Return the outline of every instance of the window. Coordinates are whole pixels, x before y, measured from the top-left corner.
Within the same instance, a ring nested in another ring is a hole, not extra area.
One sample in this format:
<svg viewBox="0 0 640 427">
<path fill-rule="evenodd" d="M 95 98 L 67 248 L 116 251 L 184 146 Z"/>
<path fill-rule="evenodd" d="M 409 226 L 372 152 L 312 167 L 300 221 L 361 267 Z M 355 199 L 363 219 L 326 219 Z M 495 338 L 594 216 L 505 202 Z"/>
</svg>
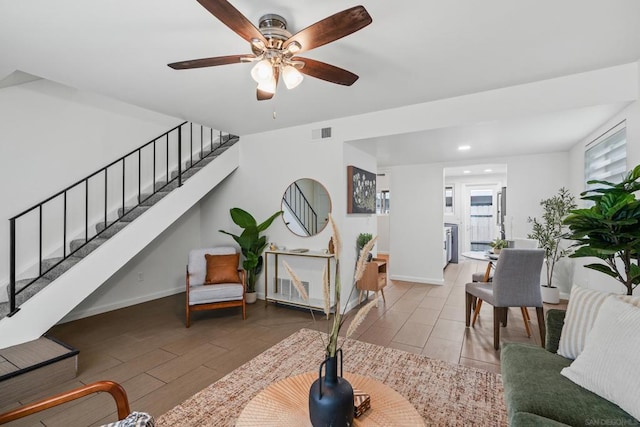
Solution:
<svg viewBox="0 0 640 427">
<path fill-rule="evenodd" d="M 613 182 L 620 182 L 626 171 L 626 121 L 623 121 L 587 145 L 585 156 L 585 182 L 592 180 L 601 180 Z M 586 184 L 586 190 L 598 187 L 598 184 L 590 185 Z"/>
<path fill-rule="evenodd" d="M 454 191 L 453 186 L 445 186 L 444 199 L 445 204 L 444 205 L 444 213 L 447 214 L 454 214 L 454 200 L 453 202 L 454 195 Z"/>
<path fill-rule="evenodd" d="M 377 193 L 376 196 L 376 214 L 389 214 L 390 201 L 389 194 L 389 190 L 384 190 Z"/>
</svg>

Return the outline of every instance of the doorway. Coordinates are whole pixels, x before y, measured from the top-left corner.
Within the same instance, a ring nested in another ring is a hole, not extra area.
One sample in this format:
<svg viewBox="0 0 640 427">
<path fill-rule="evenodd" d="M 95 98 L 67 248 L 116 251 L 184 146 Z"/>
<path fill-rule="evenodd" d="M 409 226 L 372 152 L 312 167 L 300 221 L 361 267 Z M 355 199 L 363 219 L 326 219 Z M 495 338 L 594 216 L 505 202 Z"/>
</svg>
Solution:
<svg viewBox="0 0 640 427">
<path fill-rule="evenodd" d="M 445 224 L 458 224 L 458 244 L 459 252 L 489 250 L 489 242 L 501 236 L 501 223 L 504 219 L 506 203 L 507 171 L 507 164 L 477 164 L 444 168 L 445 196 L 443 210 Z M 446 200 L 450 193 L 452 201 Z"/>
<path fill-rule="evenodd" d="M 481 185 L 467 185 L 466 198 L 465 198 L 467 217 L 467 225 L 469 246 L 469 250 L 474 251 L 486 251 L 490 249 L 490 242 L 497 236 L 496 229 L 495 210 L 496 192 L 493 186 L 489 187 Z"/>
</svg>

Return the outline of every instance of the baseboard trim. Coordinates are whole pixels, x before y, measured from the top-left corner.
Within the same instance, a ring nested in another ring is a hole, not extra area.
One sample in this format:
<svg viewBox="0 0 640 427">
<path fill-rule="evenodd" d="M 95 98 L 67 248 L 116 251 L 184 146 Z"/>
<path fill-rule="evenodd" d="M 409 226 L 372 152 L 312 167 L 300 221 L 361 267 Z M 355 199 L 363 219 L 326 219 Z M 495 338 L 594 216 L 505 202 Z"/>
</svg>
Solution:
<svg viewBox="0 0 640 427">
<path fill-rule="evenodd" d="M 63 318 L 58 324 L 61 324 L 80 319 L 127 307 L 176 294 L 185 291 L 184 287 L 178 287 L 180 288 L 167 289 L 150 294 L 143 295 L 132 298 L 98 306 L 94 306 L 85 310 L 73 311 Z"/>
<path fill-rule="evenodd" d="M 390 275 L 390 280 L 394 280 L 419 283 L 423 284 L 444 285 L 445 283 L 444 279 L 440 279 L 428 278 L 414 276 L 394 275 Z"/>
</svg>

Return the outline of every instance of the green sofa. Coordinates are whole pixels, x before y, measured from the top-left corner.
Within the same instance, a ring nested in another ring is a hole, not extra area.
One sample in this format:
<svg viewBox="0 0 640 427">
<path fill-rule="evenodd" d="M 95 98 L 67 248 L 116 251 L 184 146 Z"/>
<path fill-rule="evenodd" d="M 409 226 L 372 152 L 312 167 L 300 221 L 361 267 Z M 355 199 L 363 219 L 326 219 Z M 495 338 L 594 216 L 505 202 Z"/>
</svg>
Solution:
<svg viewBox="0 0 640 427">
<path fill-rule="evenodd" d="M 510 426 L 594 426 L 615 425 L 622 426 L 640 426 L 640 422 L 616 405 L 579 386 L 560 374 L 561 369 L 570 365 L 572 361 L 556 354 L 566 311 L 556 310 L 548 310 L 546 318 L 546 339 L 545 348 L 533 345 L 520 343 L 505 343 L 501 351 L 501 369 Z"/>
</svg>

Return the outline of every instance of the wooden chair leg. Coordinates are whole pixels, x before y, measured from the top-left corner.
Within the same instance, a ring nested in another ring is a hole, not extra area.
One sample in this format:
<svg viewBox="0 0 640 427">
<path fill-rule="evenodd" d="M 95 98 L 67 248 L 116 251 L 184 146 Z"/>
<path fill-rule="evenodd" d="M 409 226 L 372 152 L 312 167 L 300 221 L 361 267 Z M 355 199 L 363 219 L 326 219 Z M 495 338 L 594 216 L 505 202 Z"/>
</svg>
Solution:
<svg viewBox="0 0 640 427">
<path fill-rule="evenodd" d="M 527 311 L 526 307 L 521 307 L 521 311 L 523 316 L 523 319 L 528 338 L 532 337 L 531 336 L 531 332 L 528 319 L 527 318 Z"/>
<path fill-rule="evenodd" d="M 246 302 L 243 298 L 242 305 L 242 316 L 243 320 L 246 320 Z"/>
<path fill-rule="evenodd" d="M 381 292 L 384 304 L 386 305 L 386 299 L 384 294 L 384 290 L 382 289 L 380 289 L 380 293 Z"/>
<path fill-rule="evenodd" d="M 544 349 L 545 346 L 546 340 L 546 333 L 544 319 L 544 311 L 543 307 L 536 307 L 536 311 L 538 322 L 541 340 L 541 345 Z"/>
<path fill-rule="evenodd" d="M 190 314 L 189 305 L 187 301 L 186 308 L 186 328 L 189 328 L 190 326 Z"/>
<path fill-rule="evenodd" d="M 474 304 L 475 297 L 469 293 L 465 292 L 465 323 L 466 327 L 470 326 L 472 308 Z"/>
<path fill-rule="evenodd" d="M 472 323 L 472 327 L 475 327 L 475 324 L 479 314 L 480 310 L 482 306 L 483 300 L 477 298 L 475 310 L 474 311 Z"/>
<path fill-rule="evenodd" d="M 531 320 L 530 317 L 527 307 L 524 307 L 524 309 L 523 314 L 526 315 L 526 320 L 529 321 Z"/>
<path fill-rule="evenodd" d="M 502 312 L 501 323 L 502 321 L 502 326 L 505 327 L 507 326 L 508 312 L 508 308 L 504 308 L 504 309 Z"/>
<path fill-rule="evenodd" d="M 494 340 L 494 349 L 497 350 L 499 349 L 500 341 L 500 328 L 501 320 L 503 315 L 504 309 L 500 307 L 493 307 L 493 318 Z"/>
</svg>

